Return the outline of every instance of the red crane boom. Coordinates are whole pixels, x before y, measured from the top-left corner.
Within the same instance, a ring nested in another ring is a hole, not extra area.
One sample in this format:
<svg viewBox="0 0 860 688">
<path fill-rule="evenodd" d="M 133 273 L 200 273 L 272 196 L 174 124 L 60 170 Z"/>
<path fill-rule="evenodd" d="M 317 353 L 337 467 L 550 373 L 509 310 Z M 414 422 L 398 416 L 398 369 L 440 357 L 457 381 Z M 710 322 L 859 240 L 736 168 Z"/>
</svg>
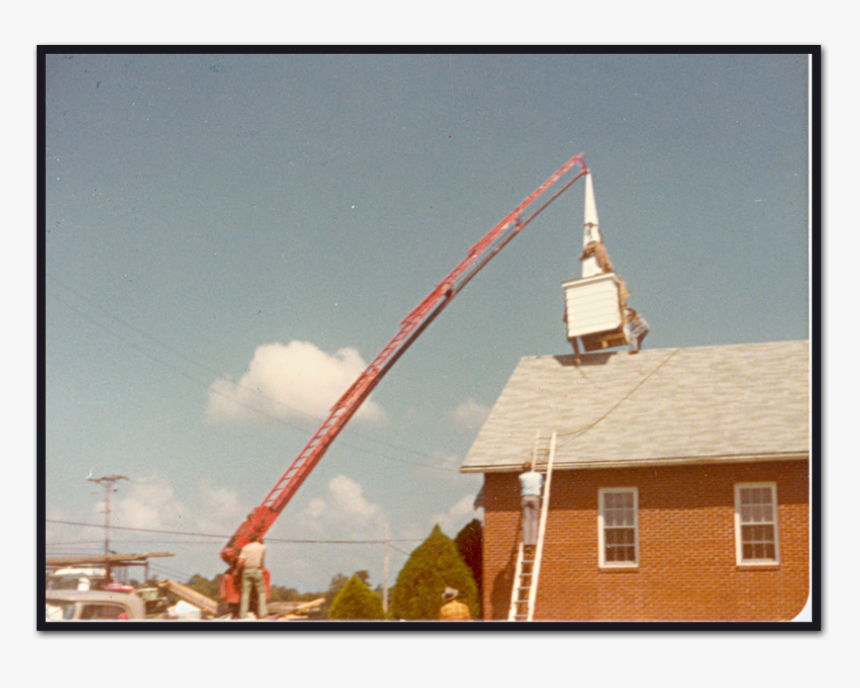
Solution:
<svg viewBox="0 0 860 688">
<path fill-rule="evenodd" d="M 476 273 L 539 213 L 579 178 L 588 172 L 582 153 L 569 160 L 469 250 L 466 256 L 400 324 L 400 329 L 337 402 L 326 419 L 259 506 L 253 509 L 222 550 L 221 557 L 230 567 L 220 580 L 221 601 L 231 605 L 239 602 L 240 586 L 237 559 L 242 547 L 249 542 L 252 534 L 264 536 L 343 428 L 391 367 Z M 551 197 L 524 220 L 524 216 L 549 189 L 555 187 L 575 165 L 581 169 Z"/>
</svg>

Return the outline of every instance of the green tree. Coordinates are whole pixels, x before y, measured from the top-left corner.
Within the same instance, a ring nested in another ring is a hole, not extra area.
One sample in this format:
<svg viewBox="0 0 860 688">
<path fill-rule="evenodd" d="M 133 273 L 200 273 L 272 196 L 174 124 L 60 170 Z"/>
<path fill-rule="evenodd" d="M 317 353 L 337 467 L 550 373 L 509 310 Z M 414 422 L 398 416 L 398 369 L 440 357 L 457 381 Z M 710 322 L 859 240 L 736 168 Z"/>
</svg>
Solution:
<svg viewBox="0 0 860 688">
<path fill-rule="evenodd" d="M 384 612 L 381 600 L 356 573 L 346 583 L 334 599 L 327 615 L 328 619 L 346 620 L 384 619 Z"/>
<path fill-rule="evenodd" d="M 459 590 L 458 599 L 469 607 L 473 618 L 478 618 L 479 609 L 477 587 L 470 568 L 466 564 L 451 539 L 436 525 L 426 540 L 414 550 L 398 575 L 392 594 L 392 617 L 411 620 L 436 619 L 443 603 L 442 595 L 447 586 Z"/>
<path fill-rule="evenodd" d="M 324 602 L 321 608 L 321 613 L 326 617 L 335 598 L 347 583 L 349 578 L 341 573 L 334 575 L 331 579 L 328 590 L 324 593 Z"/>
<path fill-rule="evenodd" d="M 211 580 L 207 579 L 199 574 L 195 574 L 187 581 L 186 586 L 214 600 L 218 600 L 219 596 L 219 578 L 217 575 Z"/>
<path fill-rule="evenodd" d="M 482 551 L 483 533 L 482 524 L 479 519 L 473 519 L 458 533 L 454 540 L 455 546 L 466 564 L 470 569 L 477 587 L 479 605 L 482 609 Z"/>
<path fill-rule="evenodd" d="M 301 596 L 297 589 L 284 586 L 275 585 L 271 585 L 270 590 L 270 601 L 275 602 L 286 602 L 299 600 Z"/>
</svg>

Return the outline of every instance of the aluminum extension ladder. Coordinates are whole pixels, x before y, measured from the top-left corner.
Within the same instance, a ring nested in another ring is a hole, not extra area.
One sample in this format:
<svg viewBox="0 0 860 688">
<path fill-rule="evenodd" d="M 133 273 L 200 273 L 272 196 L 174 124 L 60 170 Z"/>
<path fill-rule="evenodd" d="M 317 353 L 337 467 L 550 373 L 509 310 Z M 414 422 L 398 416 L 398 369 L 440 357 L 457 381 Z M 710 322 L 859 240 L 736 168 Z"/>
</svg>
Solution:
<svg viewBox="0 0 860 688">
<path fill-rule="evenodd" d="M 553 432 L 547 445 L 545 440 L 536 435 L 532 463 L 536 470 L 542 457 L 546 457 L 546 474 L 542 492 L 541 510 L 537 543 L 533 554 L 527 559 L 523 542 L 519 542 L 508 621 L 533 621 L 534 612 L 549 503 L 552 471 L 556 442 L 556 432 Z"/>
</svg>

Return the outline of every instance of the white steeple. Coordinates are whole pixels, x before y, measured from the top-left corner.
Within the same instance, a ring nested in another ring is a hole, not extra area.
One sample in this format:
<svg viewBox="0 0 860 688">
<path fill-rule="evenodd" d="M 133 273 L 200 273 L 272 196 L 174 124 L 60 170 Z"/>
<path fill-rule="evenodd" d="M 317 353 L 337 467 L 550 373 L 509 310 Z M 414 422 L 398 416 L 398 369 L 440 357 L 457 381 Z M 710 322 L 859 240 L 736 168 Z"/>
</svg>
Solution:
<svg viewBox="0 0 860 688">
<path fill-rule="evenodd" d="M 585 180 L 585 201 L 583 249 L 591 242 L 601 242 L 602 238 L 600 233 L 591 173 L 587 173 Z M 599 266 L 596 257 L 593 255 L 582 260 L 582 278 L 587 278 L 604 272 Z"/>
</svg>

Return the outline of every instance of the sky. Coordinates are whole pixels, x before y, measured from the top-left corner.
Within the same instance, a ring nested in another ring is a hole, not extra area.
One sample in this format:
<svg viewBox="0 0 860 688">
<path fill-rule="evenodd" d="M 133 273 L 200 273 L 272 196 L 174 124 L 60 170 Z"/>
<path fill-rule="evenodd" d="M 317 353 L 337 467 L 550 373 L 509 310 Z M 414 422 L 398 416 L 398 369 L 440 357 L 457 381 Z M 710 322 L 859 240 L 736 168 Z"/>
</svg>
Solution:
<svg viewBox="0 0 860 688">
<path fill-rule="evenodd" d="M 791 685 L 819 679 L 823 666 L 833 672 L 850 661 L 852 632 L 859 612 L 852 567 L 844 566 L 845 549 L 834 545 L 855 537 L 852 520 L 843 517 L 844 505 L 856 499 L 856 369 L 851 353 L 855 339 L 850 315 L 854 311 L 856 152 L 860 144 L 856 123 L 858 62 L 851 5 L 824 0 L 813 11 L 776 11 L 771 3 L 723 2 L 718 9 L 673 0 L 643 3 L 547 3 L 541 7 L 445 1 L 408 7 L 387 2 L 304 4 L 289 7 L 289 15 L 267 3 L 232 10 L 156 0 L 145 8 L 87 0 L 75 5 L 51 3 L 17 7 L 0 50 L 11 68 L 4 73 L 6 163 L 1 172 L 7 221 L 0 254 L 6 328 L 3 348 L 7 384 L 4 520 L 10 528 L 9 546 L 25 549 L 26 561 L 34 561 L 42 512 L 36 508 L 36 518 L 30 519 L 39 491 L 37 466 L 44 460 L 37 421 L 42 406 L 42 362 L 47 358 L 38 327 L 49 318 L 47 278 L 43 287 L 36 267 L 47 263 L 39 241 L 44 235 L 37 221 L 37 157 L 34 153 L 38 124 L 35 45 L 822 45 L 822 253 L 812 258 L 820 262 L 823 288 L 814 295 L 822 313 L 823 496 L 821 506 L 829 546 L 823 546 L 824 633 L 757 635 L 753 643 L 748 633 L 470 633 L 470 652 L 463 652 L 463 633 L 289 633 L 289 649 L 282 634 L 122 634 L 61 633 L 62 641 L 46 640 L 30 623 L 41 571 L 21 577 L 18 567 L 7 569 L 7 587 L 26 594 L 12 595 L 7 602 L 12 660 L 28 671 L 44 660 L 46 641 L 57 666 L 80 666 L 81 656 L 96 659 L 103 672 L 120 671 L 127 686 L 152 683 L 149 671 L 127 673 L 128 640 L 158 656 L 160 671 L 177 674 L 187 671 L 187 659 L 196 649 L 204 658 L 222 650 L 237 658 L 237 648 L 264 658 L 258 672 L 264 678 L 285 671 L 283 662 L 268 661 L 283 656 L 292 678 L 347 673 L 355 684 L 400 685 L 405 674 L 415 685 L 430 685 L 441 671 L 500 685 L 535 680 L 532 662 L 492 662 L 496 656 L 535 654 L 545 676 L 567 675 L 574 668 L 579 678 L 606 680 L 606 668 L 623 653 L 644 685 L 687 685 L 693 672 L 702 686 L 723 685 L 741 672 L 752 680 L 784 679 Z M 468 161 L 467 185 L 441 194 L 432 217 L 478 181 L 511 166 L 510 152 L 539 124 L 550 132 L 573 126 L 558 148 L 536 159 L 534 172 L 521 169 L 523 155 L 514 162 L 524 178 L 502 200 L 488 199 L 488 217 L 478 216 L 472 196 L 470 212 L 458 227 L 462 234 L 450 257 L 423 279 L 400 312 L 381 317 L 372 343 L 360 351 L 366 361 L 393 335 L 399 321 L 462 256 L 464 250 L 571 155 L 584 151 L 595 176 L 597 203 L 611 258 L 634 291 L 631 303 L 643 309 L 653 327 L 646 348 L 674 326 L 686 334 L 701 331 L 710 322 L 706 313 L 694 321 L 689 303 L 670 311 L 656 323 L 653 310 L 661 303 L 643 287 L 645 267 L 618 256 L 642 228 L 609 224 L 610 214 L 658 199 L 652 185 L 660 184 L 669 209 L 688 201 L 666 187 L 662 175 L 673 175 L 676 187 L 690 174 L 665 166 L 632 176 L 641 187 L 635 197 L 629 187 L 610 202 L 618 177 L 631 167 L 667 153 L 673 144 L 665 138 L 649 137 L 641 120 L 638 135 L 628 131 L 624 145 L 610 162 L 607 145 L 596 147 L 622 134 L 618 126 L 602 127 L 603 118 L 615 116 L 607 100 L 622 101 L 627 93 L 577 71 L 576 93 L 589 89 L 577 109 L 563 111 L 556 121 L 540 117 L 479 152 L 505 158 L 493 167 L 479 157 Z M 571 203 L 560 225 L 547 224 L 547 210 L 470 285 L 394 369 L 374 396 L 390 412 L 388 401 L 380 397 L 405 374 L 405 366 L 442 364 L 428 359 L 440 347 L 427 342 L 456 318 L 480 314 L 478 292 L 491 279 L 523 289 L 530 282 L 515 281 L 512 272 L 524 265 L 524 252 L 549 233 L 554 243 L 577 241 L 582 201 L 579 183 L 554 204 Z M 548 309 L 543 333 L 548 345 L 527 345 L 526 355 L 544 350 L 567 352 L 567 344 L 558 328 L 561 309 L 559 281 L 575 271 L 574 256 L 534 248 L 541 260 L 564 262 L 521 320 L 538 306 Z M 208 402 L 208 386 L 229 369 L 236 377 L 246 370 L 255 346 L 232 364 L 217 366 L 182 393 L 197 397 L 198 421 Z M 248 666 L 240 661 L 195 663 L 195 677 L 215 683 L 245 679 Z M 298 450 L 281 446 L 263 482 L 246 500 L 255 504 Z M 99 521 L 90 484 L 67 491 L 80 496 L 80 506 L 64 507 L 66 514 Z M 512 108 L 530 106 L 525 94 L 535 82 L 517 83 L 516 92 L 500 107 L 512 113 Z M 722 182 L 761 161 L 755 156 L 744 156 L 732 170 L 723 165 Z M 570 74 L 549 88 L 571 99 Z M 336 445 L 355 444 L 360 427 L 352 424 Z M 527 163 L 548 142 L 541 134 L 524 156 Z M 579 126 L 590 100 L 598 99 L 588 127 Z M 671 281 L 677 282 L 690 272 L 671 262 Z M 154 349 L 189 376 L 196 369 Z M 494 349 L 489 335 L 481 341 L 482 363 Z M 443 362 L 455 342 L 440 334 L 447 348 L 436 355 Z M 675 250 L 657 237 L 658 258 Z M 727 198 L 725 207 L 743 207 L 742 195 Z M 501 110 L 477 113 L 482 120 L 498 120 Z M 215 538 L 209 559 L 216 561 L 223 540 Z M 415 160 L 401 156 L 413 180 Z M 436 242 L 423 259 L 449 247 Z M 711 104 L 716 115 L 733 100 Z M 101 464 L 100 469 L 128 468 L 117 463 Z M 779 662 L 761 661 L 769 649 Z M 716 186 L 699 186 L 706 199 Z M 715 651 L 733 661 L 713 662 Z M 432 666 L 424 678 L 414 666 Z M 91 530 L 81 531 L 80 539 L 95 539 Z M 380 308 L 378 298 L 361 315 Z M 631 95 L 624 109 L 637 111 Z M 642 308 L 646 296 L 659 303 Z M 643 211 L 635 219 L 655 221 Z M 529 278 L 543 278 L 542 271 L 532 271 Z M 472 350 L 459 345 L 458 357 Z M 656 76 L 643 81 L 656 87 Z"/>
<path fill-rule="evenodd" d="M 104 490 L 87 478 L 123 474 L 111 499 L 111 548 L 121 552 L 168 551 L 176 556 L 152 562 L 153 574 L 178 579 L 224 572 L 219 550 L 299 453 L 339 396 L 395 334 L 401 321 L 491 228 L 572 156 L 582 152 L 592 173 L 601 229 L 611 260 L 632 291 L 630 302 L 651 324 L 645 347 L 666 348 L 809 339 L 808 67 L 805 55 L 421 54 L 91 54 L 65 51 L 47 58 L 45 116 L 45 450 L 48 554 L 102 551 L 103 531 L 68 523 L 102 524 Z M 373 586 L 383 583 L 386 528 L 391 535 L 389 585 L 411 552 L 437 523 L 450 538 L 481 512 L 472 506 L 482 479 L 457 471 L 477 432 L 521 356 L 567 354 L 561 283 L 579 276 L 584 185 L 580 180 L 541 214 L 476 277 L 388 374 L 267 533 L 273 583 L 308 591 L 326 589 L 333 575 L 367 569 Z"/>
</svg>

